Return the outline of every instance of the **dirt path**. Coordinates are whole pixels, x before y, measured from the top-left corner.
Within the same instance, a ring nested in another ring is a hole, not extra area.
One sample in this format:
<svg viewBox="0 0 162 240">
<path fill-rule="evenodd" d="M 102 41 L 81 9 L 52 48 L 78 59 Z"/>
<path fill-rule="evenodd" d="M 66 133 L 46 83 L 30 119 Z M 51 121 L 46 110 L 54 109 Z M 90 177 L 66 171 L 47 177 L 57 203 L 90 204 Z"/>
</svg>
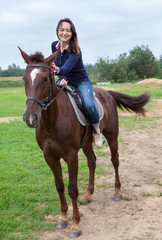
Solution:
<svg viewBox="0 0 162 240">
<path fill-rule="evenodd" d="M 124 140 L 119 144 L 120 162 L 120 175 L 122 186 L 123 200 L 120 202 L 115 202 L 112 198 L 113 196 L 114 172 L 112 168 L 110 175 L 104 174 L 101 178 L 96 177 L 95 184 L 100 184 L 104 186 L 96 190 L 93 197 L 93 201 L 87 206 L 80 205 L 79 209 L 82 215 L 80 225 L 83 234 L 77 240 L 158 240 L 162 240 L 162 197 L 160 197 L 160 192 L 162 195 L 162 117 L 157 121 L 158 125 L 154 128 L 139 129 L 131 131 L 127 129 L 120 129 L 120 137 Z M 66 230 L 47 231 L 43 232 L 39 238 L 39 240 L 69 240 L 68 234 L 71 223 L 72 208 L 70 207 L 68 214 L 70 218 L 69 224 Z M 97 163 L 99 166 L 104 167 L 110 162 L 110 156 L 109 149 L 103 149 L 107 151 L 107 156 L 99 156 Z M 158 106 L 156 115 L 162 116 Z M 47 216 L 47 221 L 55 220 L 51 216 Z"/>
<path fill-rule="evenodd" d="M 5 118 L 0 118 L 0 123 L 6 122 L 7 123 L 11 122 L 10 121 L 20 120 L 23 118 L 21 117 L 3 117 Z"/>
</svg>

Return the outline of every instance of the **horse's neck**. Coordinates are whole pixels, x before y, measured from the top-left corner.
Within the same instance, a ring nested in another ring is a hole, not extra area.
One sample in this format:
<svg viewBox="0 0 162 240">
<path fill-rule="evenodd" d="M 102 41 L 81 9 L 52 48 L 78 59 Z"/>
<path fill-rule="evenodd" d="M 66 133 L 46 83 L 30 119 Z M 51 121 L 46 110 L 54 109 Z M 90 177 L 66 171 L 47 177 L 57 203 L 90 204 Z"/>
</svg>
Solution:
<svg viewBox="0 0 162 240">
<path fill-rule="evenodd" d="M 59 93 L 60 89 L 59 90 L 55 83 L 54 82 L 52 89 L 51 90 L 51 94 L 49 102 L 53 100 L 54 99 L 55 99 L 51 104 L 46 111 L 44 111 L 42 116 L 44 124 L 48 125 L 49 128 L 49 124 L 55 123 L 53 122 L 56 121 L 58 113 L 58 101 L 57 97 Z"/>
</svg>

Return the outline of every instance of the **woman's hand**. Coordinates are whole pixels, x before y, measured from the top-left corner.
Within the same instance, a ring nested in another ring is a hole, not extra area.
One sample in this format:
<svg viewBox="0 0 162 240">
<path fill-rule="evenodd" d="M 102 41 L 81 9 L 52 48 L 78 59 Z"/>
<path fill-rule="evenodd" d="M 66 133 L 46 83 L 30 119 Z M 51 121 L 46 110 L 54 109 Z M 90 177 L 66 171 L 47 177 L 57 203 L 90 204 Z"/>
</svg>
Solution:
<svg viewBox="0 0 162 240">
<path fill-rule="evenodd" d="M 67 82 L 64 78 L 62 80 L 61 78 L 60 85 L 67 85 L 68 84 L 68 80 Z"/>
<path fill-rule="evenodd" d="M 58 67 L 53 63 L 52 62 L 50 66 L 53 73 L 59 73 L 59 67 Z M 63 86 L 63 85 L 67 85 L 68 83 L 68 81 L 63 78 L 63 79 L 60 80 L 59 84 Z"/>
</svg>

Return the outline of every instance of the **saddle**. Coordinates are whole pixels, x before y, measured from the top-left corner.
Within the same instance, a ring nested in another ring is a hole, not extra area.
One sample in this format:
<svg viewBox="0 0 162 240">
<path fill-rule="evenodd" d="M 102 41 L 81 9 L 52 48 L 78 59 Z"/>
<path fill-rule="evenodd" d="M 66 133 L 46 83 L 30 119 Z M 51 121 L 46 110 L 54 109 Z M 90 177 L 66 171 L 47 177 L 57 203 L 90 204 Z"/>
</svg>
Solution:
<svg viewBox="0 0 162 240">
<path fill-rule="evenodd" d="M 89 118 L 85 105 L 82 95 L 75 89 L 76 88 L 70 85 L 65 85 L 65 88 L 64 88 L 74 99 L 76 104 L 79 109 L 85 116 L 88 121 L 89 121 Z"/>
<path fill-rule="evenodd" d="M 67 93 L 71 102 L 78 119 L 80 123 L 84 126 L 91 125 L 88 113 L 86 109 L 85 103 L 81 94 L 73 86 L 69 85 L 65 85 L 64 89 Z M 100 121 L 103 118 L 104 114 L 104 112 L 101 104 L 97 98 L 96 97 L 94 92 L 94 98 L 96 107 L 99 113 Z"/>
</svg>

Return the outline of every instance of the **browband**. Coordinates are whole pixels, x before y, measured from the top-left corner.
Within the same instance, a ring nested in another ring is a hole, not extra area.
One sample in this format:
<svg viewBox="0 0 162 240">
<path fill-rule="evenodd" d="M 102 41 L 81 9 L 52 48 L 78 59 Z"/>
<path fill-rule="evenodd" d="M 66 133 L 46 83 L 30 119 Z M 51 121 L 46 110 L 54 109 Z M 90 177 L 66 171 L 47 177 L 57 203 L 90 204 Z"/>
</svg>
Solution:
<svg viewBox="0 0 162 240">
<path fill-rule="evenodd" d="M 48 65 L 42 64 L 29 64 L 28 63 L 27 68 L 32 67 L 41 67 L 48 68 L 50 70 L 51 69 Z"/>
</svg>

